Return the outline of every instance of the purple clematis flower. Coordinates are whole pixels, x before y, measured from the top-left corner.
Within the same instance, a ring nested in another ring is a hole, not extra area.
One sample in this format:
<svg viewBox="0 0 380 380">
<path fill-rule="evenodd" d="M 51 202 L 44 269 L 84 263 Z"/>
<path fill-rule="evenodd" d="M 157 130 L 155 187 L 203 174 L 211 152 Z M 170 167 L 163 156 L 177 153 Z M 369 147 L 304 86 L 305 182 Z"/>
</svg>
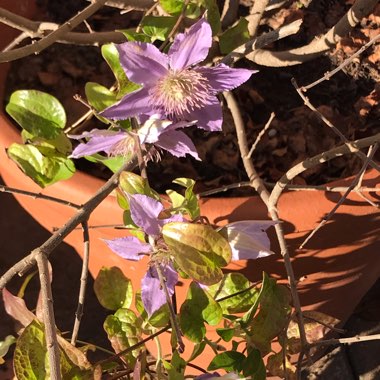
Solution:
<svg viewBox="0 0 380 380">
<path fill-rule="evenodd" d="M 226 374 L 222 376 L 215 372 L 216 373 L 210 374 L 208 373 L 198 376 L 193 380 L 245 380 L 241 378 L 240 378 L 238 374 L 231 372 Z"/>
<path fill-rule="evenodd" d="M 267 228 L 277 223 L 276 222 L 270 221 L 259 221 L 247 220 L 245 221 L 239 221 L 228 224 L 222 228 L 223 234 L 227 239 L 230 245 L 232 252 L 232 260 L 239 260 L 256 259 L 268 256 L 274 253 L 270 249 L 270 241 L 266 232 Z"/>
<path fill-rule="evenodd" d="M 137 132 L 141 144 L 152 144 L 159 148 L 166 150 L 174 156 L 179 157 L 184 157 L 187 153 L 199 161 L 199 156 L 193 143 L 189 137 L 179 129 L 195 124 L 190 122 L 180 122 L 176 123 L 166 120 L 160 120 L 156 118 L 149 118 Z M 134 151 L 134 141 L 131 135 L 127 132 L 123 130 L 116 131 L 95 129 L 78 135 L 69 135 L 74 139 L 88 139 L 87 143 L 81 143 L 75 148 L 70 157 L 74 159 L 100 152 L 104 152 L 109 156 L 125 156 Z"/>
<path fill-rule="evenodd" d="M 132 221 L 138 226 L 142 228 L 144 232 L 150 236 L 155 237 L 159 236 L 162 226 L 167 223 L 177 221 L 184 221 L 182 215 L 177 214 L 167 218 L 161 219 L 160 214 L 164 208 L 162 204 L 151 197 L 141 194 L 129 194 L 129 203 Z M 157 271 L 154 267 L 150 267 L 142 280 L 141 294 L 144 307 L 148 314 L 150 316 L 163 305 L 166 303 L 165 293 L 161 287 L 158 276 Z M 126 259 L 136 261 L 141 259 L 143 255 L 151 253 L 153 249 L 151 245 L 141 241 L 137 238 L 132 236 L 110 240 L 104 240 L 110 249 L 118 255 Z M 166 285 L 170 295 L 174 294 L 174 288 L 178 280 L 178 275 L 170 264 L 166 265 L 160 264 L 156 265 L 160 265 L 166 280 Z"/>
<path fill-rule="evenodd" d="M 222 124 L 222 108 L 215 94 L 223 91 L 227 91 L 237 87 L 248 80 L 255 71 L 244 69 L 236 69 L 220 64 L 215 67 L 206 67 L 194 66 L 206 58 L 212 43 L 212 34 L 210 25 L 202 18 L 197 22 L 185 33 L 178 34 L 175 39 L 167 54 L 161 52 L 152 44 L 140 42 L 128 42 L 117 45 L 121 64 L 127 76 L 131 81 L 143 85 L 143 88 L 126 95 L 117 103 L 104 110 L 101 114 L 110 119 L 126 119 L 133 116 L 158 114 L 165 118 L 175 121 L 183 120 L 192 121 L 197 120 L 197 126 L 209 131 L 220 131 Z"/>
</svg>

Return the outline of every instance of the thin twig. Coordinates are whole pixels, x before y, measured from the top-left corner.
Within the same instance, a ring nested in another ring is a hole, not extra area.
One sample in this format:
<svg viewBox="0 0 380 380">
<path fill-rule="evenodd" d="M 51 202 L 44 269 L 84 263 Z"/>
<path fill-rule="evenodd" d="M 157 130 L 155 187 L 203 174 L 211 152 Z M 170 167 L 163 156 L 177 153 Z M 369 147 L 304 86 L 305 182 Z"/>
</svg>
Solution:
<svg viewBox="0 0 380 380">
<path fill-rule="evenodd" d="M 306 170 L 312 168 L 317 165 L 328 161 L 334 158 L 342 156 L 347 154 L 354 153 L 373 144 L 380 142 L 380 133 L 373 136 L 361 139 L 344 144 L 312 157 L 305 160 L 299 163 L 293 167 L 280 178 L 277 182 L 271 193 L 269 200 L 271 207 L 275 208 L 282 191 L 286 188 L 287 184 L 297 176 Z"/>
<path fill-rule="evenodd" d="M 238 17 L 239 4 L 239 0 L 225 0 L 221 14 L 221 20 L 222 28 L 224 29 L 235 22 L 235 21 Z"/>
<path fill-rule="evenodd" d="M 246 58 L 260 65 L 271 67 L 279 67 L 290 66 L 300 64 L 316 58 L 335 47 L 338 42 L 345 36 L 365 17 L 373 11 L 374 7 L 378 4 L 378 0 L 356 0 L 352 7 L 348 11 L 334 26 L 323 35 L 316 38 L 307 45 L 297 48 L 284 51 L 274 51 L 257 49 L 246 55 Z"/>
<path fill-rule="evenodd" d="M 238 47 L 223 58 L 220 62 L 230 66 L 237 61 L 242 58 L 250 55 L 254 51 L 274 42 L 281 39 L 294 34 L 298 32 L 302 23 L 302 20 L 298 20 L 289 24 L 270 32 L 262 34 L 262 35 L 249 41 L 243 45 Z"/>
<path fill-rule="evenodd" d="M 276 113 L 272 112 L 267 122 L 262 130 L 261 130 L 252 146 L 248 154 L 248 158 L 250 159 L 257 146 L 261 140 L 263 136 L 270 126 L 275 116 L 275 114 Z"/>
<path fill-rule="evenodd" d="M 246 18 L 248 22 L 248 31 L 251 38 L 256 36 L 259 25 L 265 10 L 269 2 L 269 0 L 255 0 L 250 10 L 250 13 Z"/>
<path fill-rule="evenodd" d="M 326 73 L 322 77 L 315 81 L 307 85 L 300 87 L 301 91 L 305 92 L 311 88 L 319 84 L 324 81 L 328 80 L 334 75 L 345 67 L 351 62 L 379 39 L 380 39 L 380 34 L 379 34 L 374 37 L 368 42 L 364 45 L 356 52 L 348 58 L 341 63 L 343 64 L 341 64 L 333 70 Z"/>
<path fill-rule="evenodd" d="M 88 219 L 89 216 L 98 206 L 117 186 L 120 173 L 126 170 L 132 170 L 135 166 L 135 160 L 134 160 L 123 165 L 118 172 L 113 175 L 95 194 L 90 200 L 86 202 L 83 206 L 74 216 L 69 219 L 67 223 L 58 230 L 43 244 L 39 248 L 34 250 L 27 256 L 11 267 L 4 275 L 0 277 L 0 290 L 2 290 L 11 279 L 17 274 L 22 275 L 35 265 L 36 254 L 41 251 L 48 257 L 51 253 L 63 240 L 66 236 L 74 230 L 77 225 Z"/>
<path fill-rule="evenodd" d="M 310 343 L 310 346 L 332 345 L 341 344 L 351 344 L 363 342 L 367 341 L 380 340 L 380 334 L 372 334 L 374 335 L 361 336 L 357 336 L 346 338 L 340 338 L 325 340 L 315 341 L 317 342 Z"/>
<path fill-rule="evenodd" d="M 318 118 L 324 122 L 324 124 L 328 126 L 345 144 L 349 144 L 349 140 L 340 132 L 338 128 L 335 127 L 333 123 L 332 123 L 319 111 L 313 106 L 309 100 L 303 93 L 297 83 L 294 77 L 291 81 L 296 90 L 299 95 L 303 100 L 305 105 L 318 116 Z M 367 157 L 363 152 L 357 151 L 355 154 L 360 157 L 363 162 L 366 162 Z M 369 164 L 378 171 L 380 172 L 380 166 L 371 160 Z"/>
<path fill-rule="evenodd" d="M 310 232 L 310 233 L 302 243 L 298 248 L 302 250 L 307 243 L 315 234 L 321 228 L 328 222 L 335 213 L 339 207 L 343 204 L 347 197 L 350 193 L 355 187 L 359 181 L 359 180 L 362 175 L 366 170 L 370 161 L 373 157 L 377 149 L 377 142 L 373 147 L 373 149 L 370 148 L 366 162 L 362 166 L 362 167 L 351 183 L 346 191 L 333 208 L 327 215 L 323 216 L 322 220 L 314 230 Z"/>
<path fill-rule="evenodd" d="M 38 268 L 41 287 L 42 301 L 46 344 L 49 358 L 50 376 L 51 380 L 61 380 L 60 363 L 60 354 L 56 331 L 53 304 L 53 299 L 50 280 L 49 278 L 48 259 L 42 250 L 39 250 L 35 257 Z"/>
<path fill-rule="evenodd" d="M 317 323 L 328 328 L 329 330 L 334 331 L 338 333 L 343 334 L 347 331 L 346 330 L 338 328 L 337 328 L 326 323 L 310 316 L 303 314 L 304 319 L 306 319 Z"/>
<path fill-rule="evenodd" d="M 177 348 L 179 353 L 183 353 L 185 349 L 185 346 L 182 339 L 182 334 L 176 318 L 177 318 L 174 309 L 167 287 L 166 282 L 166 280 L 162 272 L 162 270 L 160 264 L 156 264 L 155 267 L 156 268 L 160 283 L 160 285 L 165 294 L 166 302 L 168 306 L 169 310 L 169 316 L 172 328 L 176 336 L 177 344 L 178 344 L 178 348 Z"/>
<path fill-rule="evenodd" d="M 0 62 L 6 62 L 18 59 L 29 55 L 38 53 L 53 44 L 63 36 L 100 9 L 106 2 L 106 0 L 97 0 L 73 17 L 68 21 L 61 25 L 60 27 L 38 41 L 32 44 L 19 48 L 13 50 L 0 53 Z"/>
<path fill-rule="evenodd" d="M 279 219 L 277 211 L 274 207 L 270 207 L 271 205 L 269 201 L 270 195 L 263 182 L 257 173 L 252 162 L 248 157 L 248 147 L 244 124 L 237 102 L 231 93 L 224 92 L 223 94 L 226 100 L 228 108 L 230 109 L 234 122 L 236 130 L 239 147 L 244 166 L 252 186 L 257 192 L 267 207 L 273 221 L 279 222 Z M 297 290 L 297 287 L 288 249 L 285 241 L 284 234 L 281 223 L 276 223 L 275 228 L 281 251 L 287 273 L 288 280 L 299 327 L 301 343 L 302 347 L 306 347 L 308 343 L 306 337 L 300 302 Z"/>
<path fill-rule="evenodd" d="M 83 314 L 84 305 L 86 292 L 86 288 L 88 276 L 88 269 L 90 249 L 89 232 L 88 225 L 87 221 L 82 222 L 84 244 L 83 255 L 82 269 L 80 281 L 80 287 L 78 301 L 77 309 L 75 315 L 75 320 L 73 328 L 73 331 L 71 339 L 71 344 L 75 346 L 77 339 L 80 325 Z"/>
<path fill-rule="evenodd" d="M 62 204 L 66 206 L 71 207 L 76 209 L 80 209 L 82 206 L 76 204 L 62 199 L 42 194 L 14 188 L 8 187 L 9 186 L 0 185 L 0 192 L 15 194 L 18 194 L 30 197 L 37 199 L 40 199 L 50 201 L 57 203 Z"/>
</svg>

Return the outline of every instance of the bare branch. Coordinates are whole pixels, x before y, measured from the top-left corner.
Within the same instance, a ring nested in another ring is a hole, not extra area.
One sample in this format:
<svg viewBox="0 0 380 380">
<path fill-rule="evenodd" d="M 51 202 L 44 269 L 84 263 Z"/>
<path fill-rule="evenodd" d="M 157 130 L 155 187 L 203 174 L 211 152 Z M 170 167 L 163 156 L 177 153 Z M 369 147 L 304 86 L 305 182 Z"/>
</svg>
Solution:
<svg viewBox="0 0 380 380">
<path fill-rule="evenodd" d="M 361 19 L 369 14 L 374 8 L 378 2 L 378 0 L 357 0 L 347 13 L 347 14 L 342 17 L 337 24 L 333 27 L 324 35 L 315 39 L 307 45 L 298 48 L 282 51 L 256 50 L 245 57 L 260 65 L 272 67 L 280 67 L 296 65 L 314 59 L 335 47 L 342 37 L 348 34 L 352 29 Z"/>
<path fill-rule="evenodd" d="M 357 152 L 362 149 L 374 144 L 380 142 L 380 133 L 376 134 L 376 135 L 351 142 L 332 149 L 300 162 L 283 175 L 276 184 L 270 196 L 269 202 L 271 207 L 275 208 L 282 191 L 286 188 L 287 184 L 297 176 L 306 170 L 319 164 L 324 163 L 334 158 L 348 154 Z"/>
<path fill-rule="evenodd" d="M 221 18 L 222 28 L 224 29 L 232 24 L 237 20 L 239 7 L 239 0 L 225 0 L 221 14 Z"/>
<path fill-rule="evenodd" d="M 246 18 L 248 22 L 248 27 L 249 35 L 252 37 L 256 36 L 259 25 L 265 10 L 268 5 L 269 1 L 270 0 L 255 0 L 250 10 L 250 13 Z"/>
</svg>

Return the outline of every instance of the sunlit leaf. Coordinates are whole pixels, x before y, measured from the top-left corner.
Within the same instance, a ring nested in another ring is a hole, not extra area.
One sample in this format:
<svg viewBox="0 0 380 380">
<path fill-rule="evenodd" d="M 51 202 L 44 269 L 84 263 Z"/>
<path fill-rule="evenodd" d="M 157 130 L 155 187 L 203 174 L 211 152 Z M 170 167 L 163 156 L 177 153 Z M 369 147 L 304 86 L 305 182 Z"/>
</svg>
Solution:
<svg viewBox="0 0 380 380">
<path fill-rule="evenodd" d="M 14 336 L 10 335 L 9 335 L 2 341 L 0 341 L 0 365 L 4 363 L 4 356 L 8 353 L 10 346 L 16 342 L 16 338 Z"/>
<path fill-rule="evenodd" d="M 205 322 L 213 326 L 218 324 L 222 318 L 222 310 L 218 304 L 206 291 L 201 288 L 199 284 L 192 282 L 188 291 L 187 298 L 180 308 L 180 321 L 181 329 L 185 336 L 194 342 L 201 342 L 206 332 Z"/>
<path fill-rule="evenodd" d="M 239 372 L 241 369 L 244 362 L 246 358 L 244 354 L 236 351 L 225 351 L 215 356 L 209 365 L 207 369 L 208 371 L 220 369 L 224 369 L 226 371 L 234 371 Z"/>
<path fill-rule="evenodd" d="M 126 157 L 119 156 L 115 157 L 105 157 L 100 154 L 95 154 L 91 156 L 85 156 L 85 158 L 89 161 L 103 164 L 104 165 L 108 168 L 114 173 L 116 173 L 122 166 L 128 158 Z"/>
<path fill-rule="evenodd" d="M 19 90 L 12 93 L 10 100 L 6 108 L 7 113 L 24 129 L 33 135 L 43 137 L 49 139 L 56 137 L 65 126 L 66 122 L 66 116 L 65 111 L 61 103 L 56 98 L 49 94 L 35 90 Z"/>
<path fill-rule="evenodd" d="M 164 10 L 169 14 L 173 15 L 178 14 L 182 11 L 184 5 L 184 1 L 182 0 L 159 0 L 159 3 Z"/>
<path fill-rule="evenodd" d="M 68 159 L 64 156 L 50 149 L 43 149 L 43 147 L 38 148 L 32 145 L 25 145 L 14 143 L 8 148 L 7 152 L 9 156 L 20 168 L 28 176 L 41 187 L 45 187 L 54 183 L 60 180 L 64 180 L 69 178 L 75 173 L 75 166 L 71 159 Z"/>
<path fill-rule="evenodd" d="M 106 44 L 102 46 L 101 51 L 104 58 L 110 67 L 113 72 L 118 83 L 119 90 L 117 94 L 118 100 L 126 94 L 136 90 L 140 88 L 141 86 L 137 84 L 130 81 L 127 77 L 120 63 L 119 54 L 115 45 L 113 44 Z"/>
<path fill-rule="evenodd" d="M 141 23 L 142 29 L 145 34 L 150 37 L 150 42 L 154 42 L 157 40 L 161 41 L 165 41 L 169 34 L 173 28 L 177 20 L 177 17 L 170 17 L 160 16 L 160 17 L 148 15 L 142 19 Z"/>
<path fill-rule="evenodd" d="M 132 302 L 133 294 L 132 283 L 123 273 L 118 267 L 112 267 L 110 268 L 102 267 L 94 283 L 94 291 L 101 305 L 106 308 L 112 310 L 116 310 L 120 308 L 128 308 Z"/>
<path fill-rule="evenodd" d="M 91 106 L 97 111 L 102 111 L 106 108 L 112 105 L 117 102 L 116 94 L 105 87 L 97 83 L 93 82 L 87 82 L 85 86 L 85 93 L 88 101 Z"/>
<path fill-rule="evenodd" d="M 231 258 L 231 250 L 227 241 L 209 226 L 205 225 L 177 222 L 164 224 L 162 231 L 164 239 L 170 249 L 171 253 L 179 267 L 193 279 L 207 285 L 213 284 L 221 280 L 222 276 L 222 272 L 220 268 L 226 266 L 229 262 Z"/>
<path fill-rule="evenodd" d="M 229 273 L 225 275 L 220 283 L 211 286 L 209 290 L 212 295 L 218 300 L 220 305 L 225 313 L 235 313 L 246 312 L 254 303 L 258 297 L 259 293 L 259 290 L 255 288 L 250 289 L 251 285 L 248 279 L 243 274 L 237 273 Z M 226 297 L 228 297 L 224 300 L 220 300 Z M 235 293 L 236 295 L 229 297 Z"/>
<path fill-rule="evenodd" d="M 195 185 L 195 181 L 191 179 L 187 178 L 177 178 L 172 182 L 182 186 L 186 188 L 185 192 L 185 196 L 182 203 L 179 207 L 184 209 L 188 213 L 193 220 L 200 216 L 200 209 L 197 197 L 193 190 Z"/>
</svg>

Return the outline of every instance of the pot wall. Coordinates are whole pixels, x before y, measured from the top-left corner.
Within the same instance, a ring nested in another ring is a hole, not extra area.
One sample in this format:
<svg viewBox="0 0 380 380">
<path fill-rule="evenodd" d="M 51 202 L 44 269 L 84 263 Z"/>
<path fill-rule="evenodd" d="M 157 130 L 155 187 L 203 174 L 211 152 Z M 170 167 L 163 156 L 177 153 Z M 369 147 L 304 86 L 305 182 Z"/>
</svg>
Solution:
<svg viewBox="0 0 380 380">
<path fill-rule="evenodd" d="M 340 208 L 332 220 L 314 237 L 304 251 L 295 250 L 299 244 L 338 200 L 338 194 L 334 193 L 298 191 L 286 193 L 281 197 L 278 208 L 284 225 L 297 279 L 303 279 L 299 285 L 302 304 L 308 309 L 318 309 L 344 321 L 349 316 L 361 298 L 378 278 L 380 273 L 379 257 L 380 245 L 378 238 L 380 227 L 379 211 L 354 194 L 350 196 L 348 201 Z M 11 143 L 20 141 L 19 133 L 6 116 L 2 108 L 0 115 L 0 174 L 8 186 L 57 197 L 81 204 L 87 201 L 104 182 L 79 171 L 69 180 L 60 182 L 42 190 L 31 180 L 25 176 L 7 156 L 5 150 Z M 226 198 L 201 200 L 202 213 L 213 223 L 222 225 L 228 222 L 249 219 L 268 219 L 266 209 L 257 196 L 246 198 Z M 145 263 L 132 263 L 121 259 L 110 251 L 100 239 L 111 239 L 117 236 L 123 236 L 123 232 L 109 229 L 90 230 L 91 243 L 90 272 L 95 277 L 102 266 L 120 266 L 127 276 L 132 278 L 135 286 L 139 285 L 140 279 L 145 271 Z M 50 231 L 55 227 L 60 227 L 74 214 L 74 210 L 64 206 L 50 202 L 16 195 L 16 199 L 43 227 Z M 263 270 L 279 279 L 285 279 L 286 275 L 276 241 L 272 232 L 273 249 L 277 255 L 252 262 L 237 262 L 230 265 L 228 270 L 240 270 L 252 280 L 260 279 Z M 119 224 L 122 220 L 122 214 L 112 194 L 101 204 L 91 216 L 89 225 Z M 83 242 L 81 230 L 76 230 L 64 240 L 73 246 L 81 256 Z M 0 67 L 0 102 L 4 101 L 4 82 L 8 66 L 3 63 Z M 379 174 L 371 170 L 363 184 L 367 186 L 376 186 L 379 182 Z M 2 34 L 2 44 L 14 36 Z M 341 185 L 350 183 L 348 179 L 338 183 Z M 10 1 L 4 6 L 11 10 Z M 180 288 L 180 299 L 184 295 Z"/>
</svg>

